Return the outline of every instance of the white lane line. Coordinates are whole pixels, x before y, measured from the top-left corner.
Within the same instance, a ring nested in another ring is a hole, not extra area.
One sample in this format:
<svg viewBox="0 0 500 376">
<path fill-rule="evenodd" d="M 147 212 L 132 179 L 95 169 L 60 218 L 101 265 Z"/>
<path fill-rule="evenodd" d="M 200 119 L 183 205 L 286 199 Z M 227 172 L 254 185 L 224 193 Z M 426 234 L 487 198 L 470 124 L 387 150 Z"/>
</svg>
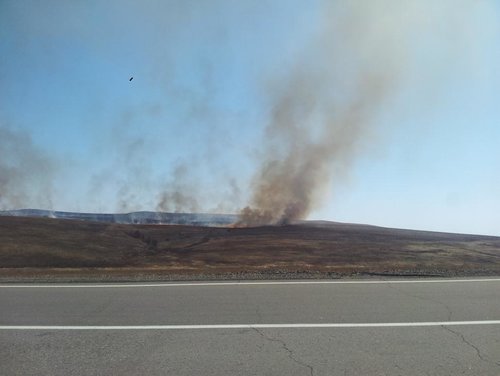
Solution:
<svg viewBox="0 0 500 376">
<path fill-rule="evenodd" d="M 16 325 L 0 326 L 0 330 L 186 330 L 209 329 L 269 329 L 273 328 L 277 329 L 282 328 L 367 328 L 390 327 L 423 327 L 446 326 L 495 325 L 500 325 L 500 320 L 485 320 L 481 321 L 452 321 L 430 322 L 406 322 L 384 323 L 307 323 L 285 324 L 232 324 L 210 325 L 140 325 L 118 326 L 54 326 L 38 325 L 20 326 Z"/>
<path fill-rule="evenodd" d="M 89 285 L 77 284 L 52 285 L 50 284 L 42 285 L 30 284 L 14 285 L 5 284 L 0 286 L 0 288 L 128 288 L 151 287 L 195 287 L 206 286 L 210 287 L 221 286 L 278 285 L 310 285 L 333 284 L 401 284 L 424 283 L 453 283 L 500 282 L 500 278 L 480 278 L 476 279 L 432 279 L 410 280 L 339 280 L 291 281 L 283 281 L 229 282 L 219 282 L 161 283 L 155 283 L 147 284 L 141 283 L 133 284 L 129 283 L 125 284 L 87 284 Z"/>
</svg>

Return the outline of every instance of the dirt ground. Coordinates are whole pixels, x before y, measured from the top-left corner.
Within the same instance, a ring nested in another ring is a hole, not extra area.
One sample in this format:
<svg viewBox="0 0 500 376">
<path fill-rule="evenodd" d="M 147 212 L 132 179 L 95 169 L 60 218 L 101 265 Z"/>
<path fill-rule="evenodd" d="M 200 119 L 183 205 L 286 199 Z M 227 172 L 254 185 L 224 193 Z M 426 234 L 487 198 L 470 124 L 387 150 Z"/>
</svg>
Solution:
<svg viewBox="0 0 500 376">
<path fill-rule="evenodd" d="M 39 280 L 176 280 L 189 279 L 334 278 L 356 276 L 445 276 L 500 275 L 500 237 L 442 233 L 392 229 L 372 226 L 326 222 L 306 222 L 294 225 L 245 228 L 231 228 L 161 225 L 125 225 L 42 218 L 0 217 L 0 281 Z"/>
</svg>

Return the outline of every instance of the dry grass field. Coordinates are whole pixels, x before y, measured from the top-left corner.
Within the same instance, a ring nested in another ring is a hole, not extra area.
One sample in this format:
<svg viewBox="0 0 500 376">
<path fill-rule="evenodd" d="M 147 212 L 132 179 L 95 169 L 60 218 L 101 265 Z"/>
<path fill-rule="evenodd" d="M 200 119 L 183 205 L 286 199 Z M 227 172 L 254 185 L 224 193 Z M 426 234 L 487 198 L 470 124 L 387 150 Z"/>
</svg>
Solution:
<svg viewBox="0 0 500 376">
<path fill-rule="evenodd" d="M 176 275 L 198 276 L 242 274 L 247 273 L 288 275 L 293 274 L 318 274 L 342 276 L 365 274 L 408 275 L 500 275 L 500 237 L 479 236 L 392 229 L 371 226 L 325 222 L 306 222 L 294 225 L 247 228 L 224 228 L 169 225 L 126 225 L 42 218 L 0 217 L 0 277 L 48 275 L 98 276 L 103 274 L 120 276 L 149 275 L 161 278 Z"/>
</svg>

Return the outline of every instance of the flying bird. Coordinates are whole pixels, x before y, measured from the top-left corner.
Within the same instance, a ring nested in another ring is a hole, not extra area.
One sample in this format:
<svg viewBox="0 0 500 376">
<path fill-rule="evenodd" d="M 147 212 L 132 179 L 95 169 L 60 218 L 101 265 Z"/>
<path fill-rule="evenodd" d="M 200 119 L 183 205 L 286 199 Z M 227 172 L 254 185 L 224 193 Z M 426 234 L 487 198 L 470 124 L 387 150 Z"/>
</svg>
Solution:
<svg viewBox="0 0 500 376">
<path fill-rule="evenodd" d="M 134 77 L 130 77 L 129 81 L 132 81 Z"/>
</svg>

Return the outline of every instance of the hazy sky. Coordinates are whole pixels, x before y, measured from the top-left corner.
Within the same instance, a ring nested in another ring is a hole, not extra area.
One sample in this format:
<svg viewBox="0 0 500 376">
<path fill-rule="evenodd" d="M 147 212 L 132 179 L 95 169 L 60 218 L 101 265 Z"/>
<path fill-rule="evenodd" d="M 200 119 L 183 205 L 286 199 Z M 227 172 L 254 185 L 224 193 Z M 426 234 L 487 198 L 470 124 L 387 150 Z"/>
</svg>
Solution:
<svg viewBox="0 0 500 376">
<path fill-rule="evenodd" d="M 0 0 L 0 209 L 34 207 L 60 210 L 122 212 L 140 210 L 237 212 L 255 201 L 256 180 L 266 176 L 261 171 L 280 155 L 308 156 L 309 145 L 340 148 L 341 153 L 318 153 L 327 156 L 317 173 L 326 176 L 311 188 L 312 202 L 306 211 L 309 218 L 362 223 L 396 227 L 500 235 L 500 3 L 494 0 L 322 1 L 277 0 L 263 1 L 182 0 L 174 1 L 54 1 Z M 353 107 L 363 115 L 355 135 L 339 136 Z M 298 124 L 290 131 L 287 124 L 277 126 L 276 118 Z M 287 115 L 280 114 L 286 103 Z"/>
</svg>

